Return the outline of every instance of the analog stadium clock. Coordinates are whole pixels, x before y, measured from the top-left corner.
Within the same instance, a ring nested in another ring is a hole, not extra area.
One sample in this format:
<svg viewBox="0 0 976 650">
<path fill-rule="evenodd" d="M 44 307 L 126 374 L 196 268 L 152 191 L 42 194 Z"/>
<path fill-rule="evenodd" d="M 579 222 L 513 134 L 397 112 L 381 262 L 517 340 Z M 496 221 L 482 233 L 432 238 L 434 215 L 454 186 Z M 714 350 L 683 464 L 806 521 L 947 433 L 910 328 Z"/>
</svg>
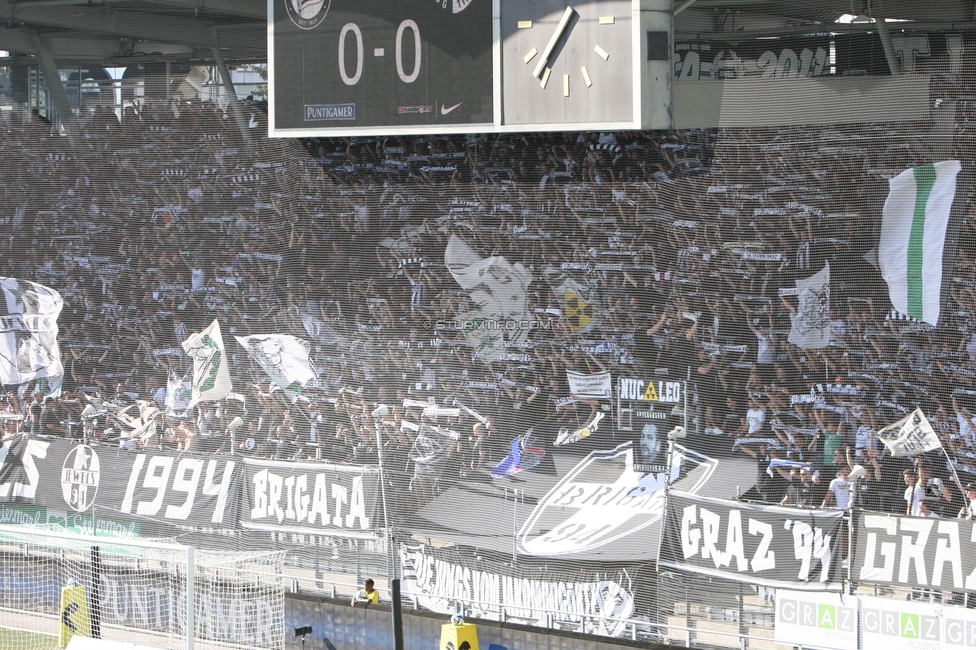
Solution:
<svg viewBox="0 0 976 650">
<path fill-rule="evenodd" d="M 635 65 L 632 2 L 628 0 L 565 1 L 557 0 L 539 0 L 532 2 L 517 0 L 502 0 L 501 22 L 503 37 L 502 55 L 504 116 L 506 124 L 550 122 L 580 124 L 628 123 L 634 120 L 634 73 Z"/>
</svg>

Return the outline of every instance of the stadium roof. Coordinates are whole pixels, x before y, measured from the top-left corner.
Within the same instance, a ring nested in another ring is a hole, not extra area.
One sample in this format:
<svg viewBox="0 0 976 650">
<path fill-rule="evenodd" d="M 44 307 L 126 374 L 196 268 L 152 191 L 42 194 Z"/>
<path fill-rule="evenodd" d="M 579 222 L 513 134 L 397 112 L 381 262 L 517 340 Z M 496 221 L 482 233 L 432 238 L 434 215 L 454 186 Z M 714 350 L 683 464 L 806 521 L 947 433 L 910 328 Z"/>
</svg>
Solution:
<svg viewBox="0 0 976 650">
<path fill-rule="evenodd" d="M 0 0 L 0 15 L 8 28 L 0 31 L 0 48 L 15 54 L 36 55 L 47 49 L 61 66 L 82 63 L 126 66 L 146 62 L 213 62 L 213 48 L 218 47 L 228 63 L 266 60 L 267 20 L 267 2 L 261 0 Z"/>
<path fill-rule="evenodd" d="M 229 64 L 266 61 L 266 0 L 0 0 L 0 20 L 5 21 L 6 29 L 0 31 L 0 49 L 23 55 L 51 54 L 59 65 L 89 64 L 122 65 L 151 62 L 208 63 L 213 61 L 216 46 Z M 877 0 L 795 0 L 791 2 L 769 2 L 753 0 L 676 0 L 676 35 L 680 38 L 722 39 L 832 32 L 870 31 L 874 27 L 868 21 L 835 25 L 844 14 L 919 22 L 928 30 L 976 28 L 973 2 L 966 0 Z"/>
</svg>

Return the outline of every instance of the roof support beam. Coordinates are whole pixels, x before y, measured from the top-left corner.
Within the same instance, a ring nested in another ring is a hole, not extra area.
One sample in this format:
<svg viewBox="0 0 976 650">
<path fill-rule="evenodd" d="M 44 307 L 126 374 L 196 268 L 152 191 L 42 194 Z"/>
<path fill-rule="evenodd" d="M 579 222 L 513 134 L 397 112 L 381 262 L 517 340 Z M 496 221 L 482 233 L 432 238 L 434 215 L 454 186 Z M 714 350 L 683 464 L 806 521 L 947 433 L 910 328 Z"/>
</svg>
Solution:
<svg viewBox="0 0 976 650">
<path fill-rule="evenodd" d="M 212 47 L 212 26 L 209 20 L 175 17 L 166 17 L 156 21 L 151 14 L 117 10 L 103 6 L 87 7 L 57 7 L 35 8 L 22 4 L 0 3 L 0 13 L 11 13 L 15 22 L 51 26 L 81 31 L 153 41 L 188 44 L 208 48 Z M 264 41 L 266 37 L 266 26 L 263 22 L 244 26 L 235 31 L 235 38 Z M 6 12 L 2 4 L 7 4 Z"/>
<path fill-rule="evenodd" d="M 65 61 L 90 60 L 100 61 L 116 56 L 118 52 L 118 40 L 95 36 L 85 37 L 74 37 L 63 34 L 53 34 L 44 38 L 44 44 L 58 62 Z M 0 50 L 22 54 L 37 55 L 35 40 L 24 29 L 0 29 Z"/>
<path fill-rule="evenodd" d="M 701 40 L 716 40 L 723 41 L 778 37 L 794 35 L 821 35 L 870 32 L 879 30 L 875 23 L 820 23 L 794 27 L 788 27 L 772 31 L 768 30 L 741 31 L 731 32 L 700 32 L 680 31 L 676 29 L 676 37 Z M 971 31 L 976 30 L 976 21 L 971 22 L 903 22 L 897 23 L 897 30 L 903 29 L 921 31 Z"/>
<path fill-rule="evenodd" d="M 249 150 L 253 145 L 248 125 L 244 121 L 243 111 L 227 67 L 224 61 L 219 44 L 212 48 L 217 68 L 220 74 L 234 117 L 246 146 Z M 217 41 L 217 37 L 214 33 L 214 40 Z"/>
<path fill-rule="evenodd" d="M 214 13 L 243 16 L 259 19 L 266 19 L 266 10 L 264 5 L 257 5 L 231 0 L 207 0 L 203 3 L 199 0 L 147 0 L 155 4 L 184 8 L 201 14 Z M 34 8 L 64 6 L 92 6 L 92 2 L 88 0 L 30 0 L 12 3 L 24 8 Z M 108 6 L 111 2 L 108 0 L 98 0 L 93 4 Z"/>
<path fill-rule="evenodd" d="M 885 16 L 879 16 L 875 18 L 878 34 L 880 38 L 885 56 L 892 76 L 898 76 L 900 72 L 893 45 L 886 21 Z"/>
<path fill-rule="evenodd" d="M 54 57 L 51 52 L 36 34 L 31 32 L 36 47 L 39 66 L 44 76 L 45 84 L 51 96 L 58 114 L 58 118 L 64 127 L 67 136 L 72 147 L 76 146 L 80 140 L 80 132 L 75 115 L 71 109 L 70 103 L 61 80 Z"/>
</svg>

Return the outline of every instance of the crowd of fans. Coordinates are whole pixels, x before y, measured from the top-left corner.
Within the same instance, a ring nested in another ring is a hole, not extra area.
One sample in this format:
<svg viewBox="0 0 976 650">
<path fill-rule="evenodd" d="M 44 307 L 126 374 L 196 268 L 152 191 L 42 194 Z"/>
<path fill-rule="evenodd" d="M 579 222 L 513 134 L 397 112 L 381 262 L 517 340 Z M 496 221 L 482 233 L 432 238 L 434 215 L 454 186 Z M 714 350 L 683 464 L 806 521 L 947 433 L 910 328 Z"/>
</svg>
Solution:
<svg viewBox="0 0 976 650">
<path fill-rule="evenodd" d="M 560 428 L 582 426 L 601 410 L 612 419 L 615 400 L 573 399 L 565 373 L 610 371 L 615 387 L 619 378 L 685 380 L 698 449 L 711 454 L 755 455 L 759 479 L 749 498 L 814 507 L 847 505 L 839 483 L 855 463 L 868 469 L 858 492 L 867 507 L 918 514 L 911 488 L 929 492 L 931 511 L 953 517 L 967 501 L 948 470 L 955 469 L 964 484 L 976 473 L 976 266 L 976 223 L 971 215 L 961 224 L 949 287 L 950 302 L 936 328 L 892 312 L 874 251 L 889 177 L 932 158 L 915 124 L 611 133 L 572 133 L 297 140 L 268 139 L 265 115 L 254 110 L 247 138 L 221 108 L 201 103 L 145 105 L 121 115 L 98 108 L 82 119 L 82 140 L 73 149 L 44 122 L 4 123 L 0 217 L 0 274 L 50 285 L 64 297 L 59 336 L 65 371 L 61 397 L 47 397 L 33 385 L 5 392 L 7 431 L 117 440 L 111 418 L 81 417 L 92 396 L 121 407 L 152 399 L 163 409 L 156 434 L 123 443 L 343 463 L 375 463 L 379 443 L 386 461 L 419 495 L 455 480 L 484 480 L 517 438 L 549 451 Z M 444 325 L 477 308 L 445 266 L 445 248 L 454 235 L 480 254 L 521 264 L 529 273 L 528 310 L 540 323 L 492 363 L 477 357 L 464 331 Z M 190 368 L 180 344 L 217 318 L 232 365 L 234 396 L 184 413 L 165 408 L 167 381 Z M 290 333 L 309 341 L 318 375 L 292 404 L 232 339 L 232 335 Z M 787 342 L 797 299 L 779 294 L 830 263 L 829 347 L 805 350 Z M 918 406 L 929 416 L 946 449 L 913 462 L 890 458 L 874 434 Z M 594 290 L 597 327 L 576 333 L 565 318 L 566 300 L 546 281 L 545 269 L 557 269 Z M 968 165 L 969 151 L 953 153 Z"/>
</svg>

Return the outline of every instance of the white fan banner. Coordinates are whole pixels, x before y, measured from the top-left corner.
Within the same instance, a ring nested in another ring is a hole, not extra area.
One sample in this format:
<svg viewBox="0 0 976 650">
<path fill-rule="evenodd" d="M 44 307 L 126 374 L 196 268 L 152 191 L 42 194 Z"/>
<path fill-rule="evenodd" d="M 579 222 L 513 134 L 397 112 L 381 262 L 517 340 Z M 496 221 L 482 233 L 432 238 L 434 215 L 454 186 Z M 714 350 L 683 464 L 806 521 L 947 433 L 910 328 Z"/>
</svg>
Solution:
<svg viewBox="0 0 976 650">
<path fill-rule="evenodd" d="M 193 360 L 192 397 L 187 409 L 202 401 L 211 401 L 223 399 L 231 392 L 232 387 L 228 364 L 218 321 L 214 320 L 206 329 L 199 333 L 191 334 L 183 343 L 183 349 Z"/>
<path fill-rule="evenodd" d="M 567 379 L 570 390 L 570 394 L 577 397 L 592 398 L 599 398 L 603 399 L 611 397 L 612 391 L 611 373 L 609 371 L 592 374 L 567 371 Z"/>
</svg>

